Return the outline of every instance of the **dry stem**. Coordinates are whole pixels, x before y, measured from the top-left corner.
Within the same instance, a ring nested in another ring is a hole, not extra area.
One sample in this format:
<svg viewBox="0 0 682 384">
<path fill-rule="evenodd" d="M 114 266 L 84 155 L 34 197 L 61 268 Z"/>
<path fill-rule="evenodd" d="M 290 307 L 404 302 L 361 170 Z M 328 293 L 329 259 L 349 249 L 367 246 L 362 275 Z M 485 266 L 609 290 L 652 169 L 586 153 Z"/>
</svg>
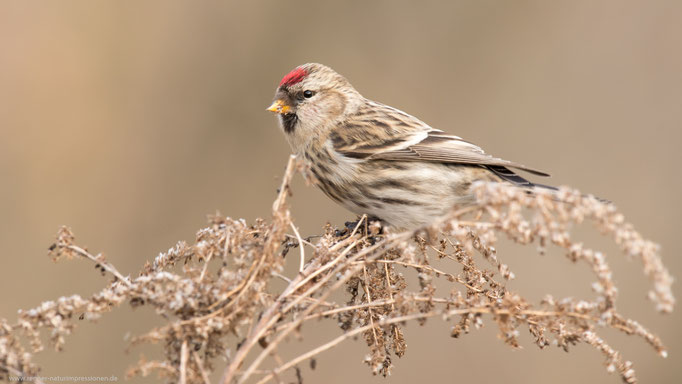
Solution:
<svg viewBox="0 0 682 384">
<path fill-rule="evenodd" d="M 130 370 L 130 375 L 146 375 L 154 371 L 172 382 L 208 384 L 222 357 L 228 359 L 221 381 L 226 384 L 251 382 L 286 381 L 285 374 L 300 382 L 299 364 L 357 335 L 363 335 L 370 352 L 366 360 L 374 374 L 387 375 L 393 366 L 393 357 L 406 353 L 407 344 L 402 332 L 405 323 L 439 317 L 453 322 L 452 336 L 456 337 L 487 320 L 498 327 L 501 340 L 513 347 L 518 347 L 519 328 L 527 328 L 539 348 L 553 344 L 566 350 L 579 341 L 592 346 L 603 354 L 608 372 L 617 371 L 626 383 L 636 382 L 633 367 L 597 333 L 605 327 L 640 337 L 662 356 L 668 354 L 659 338 L 636 321 L 617 312 L 617 291 L 605 254 L 587 248 L 572 237 L 571 226 L 589 220 L 597 230 L 610 235 L 625 255 L 639 258 L 653 287 L 649 295 L 659 311 L 666 313 L 673 309 L 672 278 L 661 262 L 657 245 L 643 238 L 611 205 L 566 188 L 552 194 L 540 192 L 530 195 L 517 188 L 494 184 L 475 185 L 477 204 L 458 209 L 442 221 L 420 231 L 393 233 L 362 217 L 350 233 L 327 226 L 321 236 L 302 238 L 287 208 L 291 177 L 302 167 L 291 156 L 274 205 L 271 221 L 258 220 L 253 224 L 216 215 L 210 218 L 210 226 L 197 232 L 194 245 L 181 242 L 145 265 L 137 278 L 125 277 L 100 254 L 94 255 L 73 243 L 73 234 L 63 227 L 49 253 L 55 259 L 84 257 L 115 278 L 98 293 L 86 299 L 76 295 L 46 302 L 35 308 L 21 311 L 13 325 L 0 318 L 0 379 L 33 376 L 39 371 L 30 358 L 44 347 L 40 332 L 47 329 L 51 343 L 58 351 L 76 325 L 74 318 L 93 320 L 124 303 L 152 306 L 159 315 L 160 326 L 134 339 L 133 344 L 161 342 L 165 358 L 158 361 L 142 361 Z M 506 281 L 515 277 L 494 246 L 501 235 L 529 249 L 553 247 L 560 250 L 569 261 L 584 263 L 594 272 L 593 297 L 583 299 L 547 297 L 537 304 L 506 288 Z M 339 325 L 343 333 L 285 362 L 279 356 L 291 334 L 298 334 L 305 324 L 326 318 Z M 293 246 L 299 246 L 298 272 L 293 278 L 282 275 L 287 253 Z M 345 288 L 348 301 L 341 303 L 331 302 L 330 297 Z M 272 295 L 272 280 L 285 280 L 286 287 Z M 416 275 L 419 285 L 410 284 L 398 269 Z M 437 291 L 435 281 L 441 280 L 451 288 L 443 294 Z M 435 257 L 442 261 L 437 269 L 428 261 Z M 483 261 L 493 266 L 492 271 L 478 265 Z M 171 269 L 177 262 L 183 265 L 182 272 Z M 267 360 L 276 368 L 264 369 Z M 27 338 L 31 352 L 22 343 Z"/>
</svg>

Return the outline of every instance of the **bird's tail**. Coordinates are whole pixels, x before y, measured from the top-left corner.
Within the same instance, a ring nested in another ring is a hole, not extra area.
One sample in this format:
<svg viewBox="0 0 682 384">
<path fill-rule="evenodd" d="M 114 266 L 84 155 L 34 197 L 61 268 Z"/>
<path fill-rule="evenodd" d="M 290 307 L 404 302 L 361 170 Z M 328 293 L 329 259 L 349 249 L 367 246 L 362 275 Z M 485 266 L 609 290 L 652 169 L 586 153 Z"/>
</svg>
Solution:
<svg viewBox="0 0 682 384">
<path fill-rule="evenodd" d="M 559 189 L 553 186 L 532 182 L 520 176 L 508 168 L 501 166 L 487 166 L 487 168 L 500 178 L 515 185 L 526 189 L 529 194 L 533 194 L 533 190 L 537 188 L 557 192 Z M 611 204 L 611 201 L 589 194 L 584 194 L 583 197 L 593 197 L 604 203 Z"/>
</svg>

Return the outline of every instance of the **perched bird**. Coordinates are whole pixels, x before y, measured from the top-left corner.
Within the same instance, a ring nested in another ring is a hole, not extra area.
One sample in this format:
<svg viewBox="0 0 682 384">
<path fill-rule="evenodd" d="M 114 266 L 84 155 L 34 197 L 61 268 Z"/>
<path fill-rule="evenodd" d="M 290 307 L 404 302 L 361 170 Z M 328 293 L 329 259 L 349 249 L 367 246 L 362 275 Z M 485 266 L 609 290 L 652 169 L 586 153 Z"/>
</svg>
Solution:
<svg viewBox="0 0 682 384">
<path fill-rule="evenodd" d="M 474 181 L 505 181 L 528 189 L 543 185 L 532 183 L 513 172 L 510 168 L 526 171 L 539 176 L 550 176 L 545 173 L 522 165 L 488 155 L 479 147 L 458 137 L 433 128 L 415 117 L 397 109 L 365 98 L 342 76 L 327 66 L 315 63 L 308 63 L 295 68 L 282 79 L 276 90 L 274 103 L 267 109 L 278 114 L 280 125 L 294 152 L 308 163 L 321 188 L 327 196 L 356 214 L 366 214 L 396 227 L 412 229 L 429 224 L 448 213 L 456 206 L 471 204 L 474 198 L 470 188 Z"/>
</svg>

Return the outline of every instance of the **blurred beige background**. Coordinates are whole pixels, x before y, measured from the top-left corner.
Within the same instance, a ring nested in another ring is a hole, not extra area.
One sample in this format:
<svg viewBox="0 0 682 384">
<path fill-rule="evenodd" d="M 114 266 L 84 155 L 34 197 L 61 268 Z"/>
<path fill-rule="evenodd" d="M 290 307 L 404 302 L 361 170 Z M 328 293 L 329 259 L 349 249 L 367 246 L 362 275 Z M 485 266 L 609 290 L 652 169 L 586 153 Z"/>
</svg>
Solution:
<svg viewBox="0 0 682 384">
<path fill-rule="evenodd" d="M 144 2 L 142 1 L 0 2 L 0 316 L 14 321 L 16 311 L 69 293 L 93 294 L 105 281 L 88 262 L 76 261 L 54 264 L 44 255 L 60 224 L 72 226 L 79 243 L 105 253 L 123 273 L 135 273 L 143 263 L 182 239 L 191 241 L 207 215 L 218 210 L 232 217 L 267 217 L 290 149 L 266 108 L 281 77 L 296 65 L 311 61 L 326 63 L 347 77 L 366 96 L 413 113 L 432 125 L 475 142 L 492 154 L 552 172 L 554 184 L 567 184 L 612 200 L 644 234 L 661 243 L 666 264 L 679 279 L 682 273 L 680 150 L 682 117 L 682 3 L 675 1 L 464 1 L 438 2 L 358 1 Z M 450 324 L 437 320 L 407 329 L 408 350 L 388 379 L 373 377 L 362 361 L 366 348 L 360 339 L 318 357 L 317 370 L 303 369 L 305 383 L 387 382 L 566 383 L 620 382 L 618 376 L 606 374 L 600 353 L 580 345 L 567 354 L 555 348 L 540 352 L 524 334 L 524 349 L 514 352 L 497 340 L 493 326 L 456 340 L 448 338 Z M 606 249 L 620 286 L 620 309 L 656 331 L 669 346 L 670 357 L 662 360 L 641 340 L 605 332 L 612 344 L 633 360 L 642 383 L 671 383 L 680 381 L 682 345 L 679 310 L 671 316 L 658 316 L 644 297 L 648 287 L 639 263 L 625 260 L 601 237 L 588 244 Z M 46 375 L 115 375 L 122 378 L 141 350 L 125 354 L 125 336 L 141 334 L 157 319 L 151 310 L 132 311 L 126 307 L 107 316 L 96 326 L 84 323 L 66 344 L 66 353 L 43 352 L 37 359 Z M 538 256 L 527 253 L 500 254 L 519 276 L 512 287 L 528 297 L 589 295 L 590 273 L 584 265 L 573 265 L 558 255 Z M 338 224 L 353 217 L 313 188 L 306 188 L 299 179 L 294 187 L 293 213 L 304 234 L 315 234 L 326 221 Z M 333 325 L 305 330 L 306 340 L 331 339 L 340 332 Z"/>
</svg>

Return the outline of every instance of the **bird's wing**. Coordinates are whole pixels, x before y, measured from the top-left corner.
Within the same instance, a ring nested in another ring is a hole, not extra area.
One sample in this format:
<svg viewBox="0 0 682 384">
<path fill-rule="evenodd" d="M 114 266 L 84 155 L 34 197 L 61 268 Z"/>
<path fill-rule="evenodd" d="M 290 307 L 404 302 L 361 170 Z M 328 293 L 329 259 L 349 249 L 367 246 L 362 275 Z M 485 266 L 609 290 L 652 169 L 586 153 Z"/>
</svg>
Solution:
<svg viewBox="0 0 682 384">
<path fill-rule="evenodd" d="M 550 176 L 546 173 L 517 163 L 494 157 L 486 153 L 479 147 L 456 136 L 448 135 L 441 131 L 434 130 L 427 133 L 425 138 L 417 143 L 397 149 L 377 153 L 370 156 L 371 159 L 395 160 L 414 160 L 447 163 L 472 164 L 488 166 L 498 166 L 515 168 L 526 171 L 539 176 Z"/>
<path fill-rule="evenodd" d="M 341 126 L 339 131 L 331 136 L 334 149 L 342 155 L 359 159 L 371 160 L 420 161 L 479 165 L 491 167 L 510 167 L 526 171 L 539 176 L 550 176 L 547 173 L 513 162 L 494 157 L 486 153 L 479 147 L 456 136 L 449 135 L 442 131 L 434 129 L 421 121 L 401 111 L 376 103 L 372 109 L 375 113 L 368 115 L 360 113 L 361 119 L 354 119 Z"/>
</svg>

